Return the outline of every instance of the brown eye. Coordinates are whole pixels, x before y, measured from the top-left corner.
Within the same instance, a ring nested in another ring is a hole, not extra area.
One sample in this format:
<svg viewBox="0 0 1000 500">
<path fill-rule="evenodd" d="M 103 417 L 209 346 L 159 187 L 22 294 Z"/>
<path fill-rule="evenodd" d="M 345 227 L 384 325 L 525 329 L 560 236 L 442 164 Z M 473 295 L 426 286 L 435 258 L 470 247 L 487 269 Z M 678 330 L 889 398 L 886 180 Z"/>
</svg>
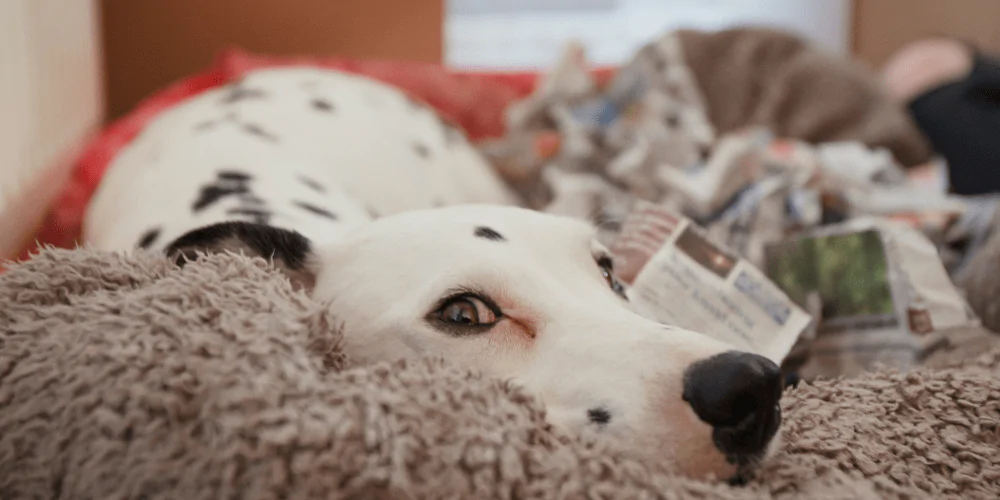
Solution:
<svg viewBox="0 0 1000 500">
<path fill-rule="evenodd" d="M 475 296 L 467 295 L 452 298 L 448 300 L 437 310 L 437 318 L 446 323 L 464 326 L 488 326 L 497 323 L 499 314 L 482 300 Z"/>
</svg>

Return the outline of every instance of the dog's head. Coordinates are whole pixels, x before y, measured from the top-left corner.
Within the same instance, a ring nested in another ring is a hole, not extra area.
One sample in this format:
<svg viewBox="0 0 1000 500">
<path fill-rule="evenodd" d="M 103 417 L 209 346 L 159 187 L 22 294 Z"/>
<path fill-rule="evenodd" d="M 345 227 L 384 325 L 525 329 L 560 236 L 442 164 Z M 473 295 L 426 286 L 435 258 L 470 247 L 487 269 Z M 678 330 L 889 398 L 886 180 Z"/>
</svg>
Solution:
<svg viewBox="0 0 1000 500">
<path fill-rule="evenodd" d="M 689 476 L 727 478 L 766 455 L 779 426 L 782 380 L 777 365 L 759 356 L 743 353 L 701 334 L 652 322 L 631 310 L 624 287 L 616 280 L 608 251 L 594 241 L 594 228 L 576 220 L 514 208 L 476 205 L 409 212 L 380 219 L 349 234 L 343 242 L 328 248 L 312 248 L 305 238 L 293 232 L 242 223 L 225 223 L 194 231 L 177 240 L 167 251 L 181 262 L 199 253 L 228 249 L 271 258 L 298 285 L 308 289 L 344 323 L 345 351 L 357 361 L 381 361 L 416 355 L 436 355 L 521 384 L 541 397 L 554 424 L 574 430 L 588 427 L 621 439 L 634 450 L 668 462 Z"/>
</svg>

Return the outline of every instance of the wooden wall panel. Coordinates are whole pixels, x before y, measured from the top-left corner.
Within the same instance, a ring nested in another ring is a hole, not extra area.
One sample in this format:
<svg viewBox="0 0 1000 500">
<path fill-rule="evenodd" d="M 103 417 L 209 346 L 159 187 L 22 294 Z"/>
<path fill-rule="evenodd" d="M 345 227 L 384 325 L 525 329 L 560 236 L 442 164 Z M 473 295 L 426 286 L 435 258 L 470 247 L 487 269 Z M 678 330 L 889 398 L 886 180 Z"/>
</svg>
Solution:
<svg viewBox="0 0 1000 500">
<path fill-rule="evenodd" d="M 938 35 L 958 36 L 977 43 L 986 49 L 1000 52 L 1000 0 L 855 0 L 854 54 L 874 67 L 880 67 L 894 52 L 908 43 L 923 37 Z"/>
<path fill-rule="evenodd" d="M 102 120 L 100 45 L 97 0 L 0 0 L 0 259 L 13 258 L 30 238 L 67 177 L 73 154 L 92 137 Z"/>
<path fill-rule="evenodd" d="M 112 119 L 130 110 L 140 99 L 164 85 L 205 68 L 222 48 L 234 44 L 254 52 L 279 55 L 309 55 L 401 59 L 439 63 L 442 56 L 442 29 L 445 0 L 102 0 L 107 82 L 108 115 Z"/>
</svg>

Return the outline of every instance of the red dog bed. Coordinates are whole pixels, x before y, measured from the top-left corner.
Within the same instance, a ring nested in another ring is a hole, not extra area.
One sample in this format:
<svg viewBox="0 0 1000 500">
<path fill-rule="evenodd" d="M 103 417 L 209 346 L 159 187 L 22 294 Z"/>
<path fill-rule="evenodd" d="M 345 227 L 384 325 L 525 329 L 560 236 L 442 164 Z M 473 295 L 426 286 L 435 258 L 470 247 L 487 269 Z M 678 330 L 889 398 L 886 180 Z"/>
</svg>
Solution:
<svg viewBox="0 0 1000 500">
<path fill-rule="evenodd" d="M 538 75 L 534 73 L 464 73 L 450 71 L 440 66 L 426 63 L 362 61 L 333 58 L 277 58 L 254 55 L 238 50 L 229 50 L 222 53 L 206 71 L 180 81 L 149 97 L 128 114 L 112 123 L 86 148 L 74 165 L 69 181 L 47 214 L 35 237 L 35 241 L 21 252 L 19 259 L 25 259 L 41 245 L 72 247 L 78 242 L 85 210 L 109 163 L 120 150 L 139 133 L 146 124 L 161 112 L 196 94 L 237 80 L 249 71 L 260 68 L 299 65 L 337 69 L 367 76 L 395 86 L 434 107 L 444 116 L 463 128 L 472 141 L 501 136 L 504 130 L 504 110 L 509 103 L 527 96 L 534 90 Z M 597 80 L 606 81 L 611 74 L 610 68 L 596 71 Z"/>
</svg>

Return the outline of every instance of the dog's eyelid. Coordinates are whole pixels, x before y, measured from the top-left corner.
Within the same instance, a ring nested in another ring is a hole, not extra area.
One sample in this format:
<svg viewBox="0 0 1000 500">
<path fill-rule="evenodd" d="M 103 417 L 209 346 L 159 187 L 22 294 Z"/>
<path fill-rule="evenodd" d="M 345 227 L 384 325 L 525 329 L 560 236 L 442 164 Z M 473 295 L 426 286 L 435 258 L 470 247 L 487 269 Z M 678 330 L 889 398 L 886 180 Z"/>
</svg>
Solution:
<svg viewBox="0 0 1000 500">
<path fill-rule="evenodd" d="M 471 288 L 462 287 L 448 290 L 432 309 L 431 313 L 438 310 L 454 300 L 466 298 L 471 298 L 481 301 L 494 315 L 498 321 L 503 318 L 503 311 L 489 295 L 477 289 Z"/>
</svg>

